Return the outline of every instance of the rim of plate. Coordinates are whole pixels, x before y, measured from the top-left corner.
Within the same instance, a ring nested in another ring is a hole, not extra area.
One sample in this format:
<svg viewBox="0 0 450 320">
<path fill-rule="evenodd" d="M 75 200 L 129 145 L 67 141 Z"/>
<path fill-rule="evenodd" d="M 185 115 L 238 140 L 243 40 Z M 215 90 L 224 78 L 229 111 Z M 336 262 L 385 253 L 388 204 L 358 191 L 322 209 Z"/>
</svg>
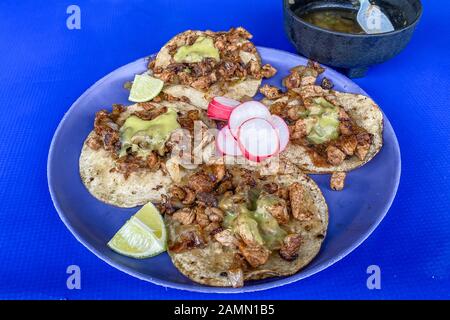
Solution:
<svg viewBox="0 0 450 320">
<path fill-rule="evenodd" d="M 374 231 L 385 217 L 393 202 L 397 193 L 401 174 L 401 156 L 400 149 L 397 137 L 389 121 L 383 111 L 384 128 L 387 125 L 392 128 L 394 147 L 398 152 L 399 156 L 398 165 L 396 169 L 396 173 L 394 190 L 383 207 L 382 212 L 366 233 L 362 234 L 354 243 L 340 254 L 331 259 L 327 262 L 302 273 L 298 273 L 269 282 L 246 285 L 240 288 L 218 287 L 184 284 L 179 284 L 164 280 L 154 278 L 146 274 L 136 271 L 131 268 L 122 266 L 110 258 L 102 254 L 88 242 L 84 240 L 66 218 L 53 189 L 52 177 L 50 175 L 53 159 L 52 155 L 54 151 L 55 142 L 64 123 L 73 111 L 79 102 L 89 96 L 93 90 L 111 77 L 120 70 L 128 68 L 129 65 L 148 60 L 154 58 L 157 54 L 153 54 L 147 57 L 141 58 L 120 67 L 112 71 L 89 87 L 70 107 L 63 116 L 54 133 L 50 146 L 47 159 L 47 173 L 48 187 L 51 198 L 55 208 L 60 218 L 76 239 L 99 258 L 111 266 L 127 274 L 144 281 L 168 288 L 204 293 L 229 294 L 260 291 L 274 288 L 286 285 L 309 277 L 331 266 L 345 257 L 361 245 Z M 293 58 L 308 61 L 303 57 L 292 53 L 277 49 L 259 46 L 257 46 L 258 52 L 272 52 L 281 55 L 287 55 Z M 326 65 L 326 71 L 353 83 L 355 82 Z M 361 88 L 356 84 L 355 85 L 360 89 L 362 94 L 369 95 Z"/>
</svg>

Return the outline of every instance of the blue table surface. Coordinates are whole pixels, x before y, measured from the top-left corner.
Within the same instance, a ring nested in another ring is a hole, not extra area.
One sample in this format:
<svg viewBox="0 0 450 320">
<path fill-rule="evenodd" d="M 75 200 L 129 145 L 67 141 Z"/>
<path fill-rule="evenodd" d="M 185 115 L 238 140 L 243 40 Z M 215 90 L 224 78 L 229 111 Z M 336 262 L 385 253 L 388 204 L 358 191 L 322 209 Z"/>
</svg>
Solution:
<svg viewBox="0 0 450 320">
<path fill-rule="evenodd" d="M 131 277 L 109 266 L 78 243 L 58 217 L 49 195 L 46 174 L 47 154 L 52 136 L 61 118 L 73 102 L 96 81 L 116 68 L 157 51 L 172 35 L 187 29 L 204 29 L 221 30 L 243 25 L 254 34 L 254 42 L 258 45 L 296 52 L 283 32 L 281 0 L 186 1 L 170 0 L 136 1 L 112 0 L 90 1 L 78 0 L 74 3 L 66 1 L 0 1 L 0 298 L 13 299 L 301 299 L 359 299 L 450 298 L 450 86 L 449 71 L 450 35 L 450 4 L 445 0 L 424 1 L 424 15 L 410 44 L 401 54 L 384 64 L 372 67 L 365 78 L 354 80 L 379 103 L 396 131 L 402 152 L 402 176 L 397 196 L 386 218 L 368 240 L 346 258 L 324 271 L 300 282 L 267 291 L 235 295 L 200 294 L 163 288 Z M 69 30 L 66 26 L 67 6 L 77 4 L 81 10 L 81 30 Z M 374 264 L 381 267 L 381 290 L 367 290 L 367 266 Z M 68 290 L 66 284 L 68 265 L 78 265 L 81 269 L 81 290 Z"/>
</svg>

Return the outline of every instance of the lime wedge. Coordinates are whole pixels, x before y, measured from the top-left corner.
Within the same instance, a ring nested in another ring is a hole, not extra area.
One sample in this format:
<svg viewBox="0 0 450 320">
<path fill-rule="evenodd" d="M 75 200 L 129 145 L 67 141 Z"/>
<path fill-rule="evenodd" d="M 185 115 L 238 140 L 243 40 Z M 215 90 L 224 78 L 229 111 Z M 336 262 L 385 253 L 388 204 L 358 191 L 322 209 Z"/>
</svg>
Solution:
<svg viewBox="0 0 450 320">
<path fill-rule="evenodd" d="M 129 100 L 133 102 L 145 102 L 150 100 L 157 96 L 161 91 L 163 87 L 164 82 L 162 80 L 152 77 L 146 73 L 141 75 L 135 75 L 135 77 L 130 91 Z"/>
<path fill-rule="evenodd" d="M 154 256 L 166 250 L 166 229 L 163 219 L 158 211 L 150 202 L 141 208 L 137 213 L 128 220 L 107 244 L 110 248 L 120 254 L 131 257 L 141 259 Z"/>
</svg>

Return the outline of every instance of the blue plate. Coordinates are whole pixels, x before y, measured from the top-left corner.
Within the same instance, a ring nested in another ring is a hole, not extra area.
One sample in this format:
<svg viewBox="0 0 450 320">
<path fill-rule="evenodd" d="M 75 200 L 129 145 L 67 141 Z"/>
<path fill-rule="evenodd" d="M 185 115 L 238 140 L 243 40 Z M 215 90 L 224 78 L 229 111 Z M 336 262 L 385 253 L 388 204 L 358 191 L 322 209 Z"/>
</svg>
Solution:
<svg viewBox="0 0 450 320">
<path fill-rule="evenodd" d="M 95 112 L 103 108 L 110 108 L 113 103 L 127 104 L 128 91 L 123 88 L 124 83 L 133 79 L 134 75 L 146 70 L 146 59 L 141 59 L 118 69 L 101 79 L 90 88 L 73 104 L 60 123 L 52 140 L 48 158 L 48 184 L 52 199 L 61 219 L 77 239 L 97 256 L 116 268 L 138 278 L 167 287 L 204 292 L 246 292 L 273 288 L 308 277 L 324 269 L 343 258 L 364 241 L 378 225 L 387 212 L 395 196 L 399 182 L 401 167 L 400 153 L 397 138 L 389 121 L 384 116 L 384 146 L 378 155 L 366 165 L 348 174 L 344 191 L 334 192 L 329 189 L 329 175 L 316 175 L 312 176 L 321 189 L 328 203 L 330 216 L 328 233 L 320 253 L 308 266 L 296 274 L 288 277 L 280 277 L 246 283 L 243 288 L 220 288 L 203 286 L 195 283 L 185 277 L 174 267 L 166 253 L 149 259 L 137 260 L 125 257 L 111 251 L 106 244 L 126 221 L 137 209 L 123 209 L 102 203 L 91 196 L 80 180 L 78 161 L 83 142 L 93 127 Z M 282 51 L 266 48 L 258 48 L 264 63 L 269 63 L 279 70 L 277 75 L 266 82 L 280 86 L 282 78 L 287 75 L 290 68 L 308 63 L 305 58 Z M 324 75 L 333 81 L 338 91 L 367 94 L 349 79 L 327 67 Z"/>
</svg>

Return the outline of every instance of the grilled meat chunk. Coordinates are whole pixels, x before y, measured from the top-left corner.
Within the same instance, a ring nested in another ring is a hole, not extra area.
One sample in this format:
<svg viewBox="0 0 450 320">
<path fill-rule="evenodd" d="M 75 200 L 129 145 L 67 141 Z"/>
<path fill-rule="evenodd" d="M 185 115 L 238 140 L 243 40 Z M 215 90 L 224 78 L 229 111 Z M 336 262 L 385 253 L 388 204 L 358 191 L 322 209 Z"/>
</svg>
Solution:
<svg viewBox="0 0 450 320">
<path fill-rule="evenodd" d="M 269 257 L 270 253 L 270 251 L 264 247 L 260 245 L 255 244 L 251 245 L 246 245 L 242 243 L 239 244 L 239 249 L 241 253 L 249 264 L 253 267 L 255 268 L 266 263 Z"/>
<path fill-rule="evenodd" d="M 329 145 L 326 149 L 327 162 L 333 165 L 340 165 L 345 159 L 345 153 L 336 147 L 332 145 Z"/>
<path fill-rule="evenodd" d="M 283 92 L 278 88 L 274 86 L 269 86 L 271 85 L 266 84 L 259 89 L 260 93 L 264 95 L 267 98 L 271 100 L 277 99 L 283 96 Z"/>
<path fill-rule="evenodd" d="M 298 256 L 298 252 L 300 248 L 302 242 L 302 238 L 301 235 L 297 234 L 289 234 L 284 238 L 282 246 L 279 252 L 279 254 L 284 260 L 291 261 L 295 260 Z"/>
<path fill-rule="evenodd" d="M 202 172 L 197 172 L 190 177 L 188 183 L 188 187 L 196 192 L 196 193 L 201 192 L 212 192 L 214 189 L 215 183 L 211 178 L 211 177 L 206 174 Z"/>
<path fill-rule="evenodd" d="M 196 216 L 194 211 L 190 208 L 183 208 L 173 213 L 172 218 L 177 221 L 184 225 L 188 225 L 193 223 L 195 219 Z"/>
<path fill-rule="evenodd" d="M 281 201 L 269 207 L 268 206 L 268 211 L 277 221 L 280 225 L 287 224 L 289 221 L 289 215 L 286 204 L 284 200 L 280 199 Z"/>
<path fill-rule="evenodd" d="M 195 208 L 196 222 L 199 226 L 203 228 L 209 225 L 210 223 L 210 221 L 207 214 L 205 212 L 205 207 L 203 206 L 196 206 Z"/>
<path fill-rule="evenodd" d="M 199 226 L 194 224 L 195 225 L 185 225 L 180 228 L 176 241 L 170 245 L 170 250 L 176 253 L 180 253 L 191 249 L 198 248 L 204 246 L 205 242 L 201 230 Z"/>
<path fill-rule="evenodd" d="M 312 214 L 307 205 L 308 204 L 306 200 L 305 192 L 302 186 L 298 183 L 294 183 L 289 186 L 289 196 L 291 207 L 291 212 L 294 218 L 299 219 L 297 220 L 304 221 L 311 220 Z"/>
<path fill-rule="evenodd" d="M 221 209 L 214 207 L 207 207 L 205 210 L 205 212 L 211 222 L 216 222 L 220 223 L 223 219 L 224 217 L 224 213 Z"/>
<path fill-rule="evenodd" d="M 346 174 L 345 172 L 333 172 L 330 179 L 330 188 L 333 190 L 338 191 L 343 190 L 345 182 Z"/>
<path fill-rule="evenodd" d="M 272 66 L 268 64 L 265 64 L 262 68 L 261 73 L 264 78 L 270 78 L 276 74 L 277 70 Z"/>
<path fill-rule="evenodd" d="M 224 246 L 230 247 L 234 247 L 238 245 L 238 241 L 237 240 L 234 236 L 230 230 L 226 229 L 219 232 L 214 235 L 214 239 L 220 243 Z"/>
<path fill-rule="evenodd" d="M 346 136 L 341 136 L 336 145 L 342 151 L 348 156 L 352 156 L 355 152 L 355 150 L 357 146 L 357 139 L 355 135 L 348 135 Z"/>
<path fill-rule="evenodd" d="M 357 143 L 355 154 L 360 160 L 364 160 L 370 148 L 370 146 L 372 142 L 372 137 L 369 133 L 365 132 L 361 132 L 356 135 Z"/>
</svg>

